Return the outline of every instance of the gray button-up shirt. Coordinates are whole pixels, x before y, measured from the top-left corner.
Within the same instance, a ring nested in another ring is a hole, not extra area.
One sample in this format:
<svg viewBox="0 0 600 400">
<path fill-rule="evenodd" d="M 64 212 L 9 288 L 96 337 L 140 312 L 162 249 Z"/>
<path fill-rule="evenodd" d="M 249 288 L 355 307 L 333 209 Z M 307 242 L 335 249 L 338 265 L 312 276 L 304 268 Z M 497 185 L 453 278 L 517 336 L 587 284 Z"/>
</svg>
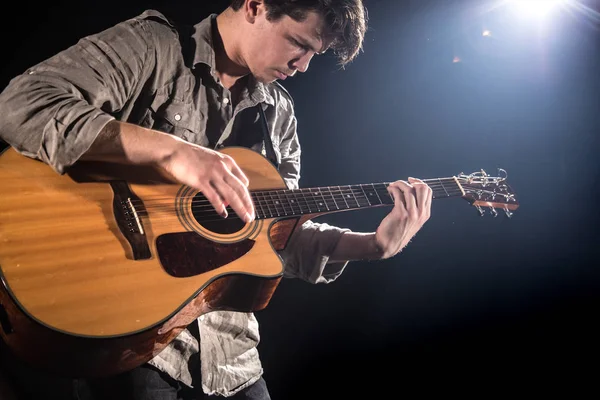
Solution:
<svg viewBox="0 0 600 400">
<path fill-rule="evenodd" d="M 215 55 L 213 47 L 214 14 L 192 27 L 176 27 L 160 13 L 150 10 L 96 34 L 81 39 L 77 44 L 34 66 L 12 80 L 0 95 L 0 137 L 23 155 L 41 160 L 61 174 L 87 151 L 99 133 L 109 121 L 116 119 L 169 133 L 193 143 L 214 148 L 231 145 L 245 146 L 265 153 L 257 106 L 263 107 L 281 174 L 290 188 L 298 187 L 301 154 L 291 96 L 278 84 L 263 84 L 248 75 L 238 101 L 234 102 L 229 91 L 219 81 L 215 73 Z M 199 317 L 197 326 L 185 330 L 149 363 L 191 387 L 201 382 L 205 393 L 229 396 L 255 382 L 263 374 L 257 347 L 260 339 L 257 319 L 252 313 L 215 311 Z M 328 263 L 328 258 L 345 229 L 308 221 L 292 237 L 285 251 L 280 252 L 284 265 L 284 276 L 299 278 L 312 283 L 329 283 L 341 275 L 346 263 Z M 201 366 L 201 377 L 194 373 L 198 362 Z"/>
</svg>

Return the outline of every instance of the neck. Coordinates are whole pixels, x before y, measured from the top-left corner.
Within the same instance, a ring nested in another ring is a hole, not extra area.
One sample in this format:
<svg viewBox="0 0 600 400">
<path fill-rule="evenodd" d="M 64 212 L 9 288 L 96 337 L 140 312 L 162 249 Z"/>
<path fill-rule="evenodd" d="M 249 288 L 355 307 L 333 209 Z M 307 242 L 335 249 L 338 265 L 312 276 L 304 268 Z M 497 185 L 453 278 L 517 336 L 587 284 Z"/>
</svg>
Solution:
<svg viewBox="0 0 600 400">
<path fill-rule="evenodd" d="M 288 190 L 265 190 L 251 191 L 256 210 L 256 214 L 258 219 L 334 212 L 355 209 L 388 206 L 394 206 L 394 200 L 387 190 L 389 183 L 370 183 L 354 185 L 322 187 Z M 441 198 L 460 197 L 464 195 L 464 191 L 455 177 L 424 180 L 432 189 L 434 199 Z"/>
<path fill-rule="evenodd" d="M 213 35 L 213 42 L 215 55 L 216 72 L 224 87 L 230 89 L 243 77 L 249 74 L 250 72 L 243 59 L 240 49 L 239 40 L 241 33 L 239 29 L 240 24 L 237 20 L 239 16 L 232 9 L 228 8 L 216 17 L 216 29 Z"/>
<path fill-rule="evenodd" d="M 341 211 L 394 205 L 394 200 L 387 190 L 389 182 L 339 186 L 319 187 L 299 189 L 252 190 L 251 195 L 255 207 L 257 219 L 262 219 L 331 213 Z M 434 199 L 442 198 L 460 197 L 466 195 L 456 177 L 443 178 L 424 180 L 432 189 Z M 220 220 L 220 217 L 203 195 L 193 201 L 195 216 L 200 223 Z M 231 208 L 229 213 L 234 213 Z"/>
</svg>

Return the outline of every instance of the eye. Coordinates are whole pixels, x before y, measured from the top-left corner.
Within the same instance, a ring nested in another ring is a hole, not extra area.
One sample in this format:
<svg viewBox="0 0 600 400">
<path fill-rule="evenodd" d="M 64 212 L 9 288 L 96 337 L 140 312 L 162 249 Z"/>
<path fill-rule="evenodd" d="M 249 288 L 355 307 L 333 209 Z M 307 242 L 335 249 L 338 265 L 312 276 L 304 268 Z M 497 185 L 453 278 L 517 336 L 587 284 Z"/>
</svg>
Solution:
<svg viewBox="0 0 600 400">
<path fill-rule="evenodd" d="M 291 39 L 292 44 L 296 47 L 306 52 L 310 50 L 308 47 L 308 46 L 302 44 L 298 41 L 295 39 Z"/>
</svg>

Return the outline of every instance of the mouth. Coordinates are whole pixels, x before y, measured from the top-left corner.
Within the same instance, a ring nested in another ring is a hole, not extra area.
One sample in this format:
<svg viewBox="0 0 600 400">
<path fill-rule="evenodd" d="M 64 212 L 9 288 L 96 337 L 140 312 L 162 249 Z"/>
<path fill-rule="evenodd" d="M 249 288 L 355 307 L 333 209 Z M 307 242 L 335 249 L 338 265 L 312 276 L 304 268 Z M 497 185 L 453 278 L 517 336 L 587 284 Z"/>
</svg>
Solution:
<svg viewBox="0 0 600 400">
<path fill-rule="evenodd" d="M 276 75 L 278 79 L 283 80 L 285 80 L 288 76 L 288 75 L 278 70 L 275 70 Z"/>
</svg>

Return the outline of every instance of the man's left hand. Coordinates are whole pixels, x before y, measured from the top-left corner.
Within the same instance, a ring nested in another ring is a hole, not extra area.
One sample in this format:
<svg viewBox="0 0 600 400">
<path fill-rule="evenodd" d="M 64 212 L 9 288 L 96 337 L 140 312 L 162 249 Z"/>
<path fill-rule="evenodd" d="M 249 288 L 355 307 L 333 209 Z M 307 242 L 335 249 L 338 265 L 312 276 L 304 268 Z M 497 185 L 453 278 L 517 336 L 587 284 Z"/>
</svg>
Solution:
<svg viewBox="0 0 600 400">
<path fill-rule="evenodd" d="M 430 217 L 430 213 L 432 197 L 432 191 L 430 187 L 421 180 L 414 178 L 409 178 L 408 181 L 399 180 L 389 185 L 388 191 L 394 200 L 394 207 L 390 213 L 383 219 L 376 232 L 375 237 L 376 244 L 382 254 L 382 258 L 389 258 L 399 253 L 410 241 Z"/>
</svg>

